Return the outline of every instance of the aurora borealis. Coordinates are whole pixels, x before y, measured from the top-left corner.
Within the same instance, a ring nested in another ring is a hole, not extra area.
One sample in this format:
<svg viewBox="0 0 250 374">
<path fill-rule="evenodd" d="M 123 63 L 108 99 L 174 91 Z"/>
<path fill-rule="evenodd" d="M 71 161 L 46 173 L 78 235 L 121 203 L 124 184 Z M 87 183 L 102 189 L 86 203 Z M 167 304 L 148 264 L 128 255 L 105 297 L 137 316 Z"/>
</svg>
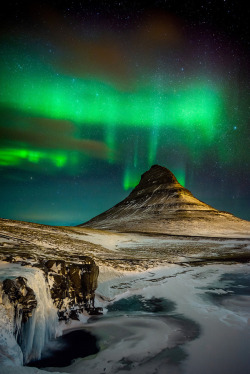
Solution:
<svg viewBox="0 0 250 374">
<path fill-rule="evenodd" d="M 227 210 L 242 218 L 250 219 L 249 138 L 249 103 L 247 95 L 249 88 L 249 54 L 248 23 L 243 4 L 231 1 L 200 1 L 179 3 L 172 1 L 153 1 L 150 7 L 141 2 L 131 5 L 129 1 L 109 2 L 44 1 L 9 5 L 3 18 L 1 34 L 0 86 L 0 123 L 1 217 L 53 224 L 78 224 L 103 211 L 123 199 L 138 182 L 142 173 L 155 163 L 165 166 L 174 172 L 179 182 L 192 191 L 195 196 L 221 210 Z"/>
</svg>

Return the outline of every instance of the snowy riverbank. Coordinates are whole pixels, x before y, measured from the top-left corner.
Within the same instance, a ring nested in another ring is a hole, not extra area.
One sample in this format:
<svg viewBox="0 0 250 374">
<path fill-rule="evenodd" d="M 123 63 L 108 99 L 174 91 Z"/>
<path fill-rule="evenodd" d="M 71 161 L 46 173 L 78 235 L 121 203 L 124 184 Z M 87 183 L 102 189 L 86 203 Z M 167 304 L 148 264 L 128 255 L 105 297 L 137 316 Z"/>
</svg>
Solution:
<svg viewBox="0 0 250 374">
<path fill-rule="evenodd" d="M 218 264 L 204 266 L 186 267 L 175 265 L 160 267 L 141 272 L 122 272 L 106 267 L 100 268 L 100 278 L 97 293 L 97 304 L 105 307 L 106 313 L 102 316 L 90 318 L 85 325 L 73 324 L 68 328 L 83 329 L 93 334 L 98 340 L 100 351 L 96 355 L 84 358 L 78 358 L 69 366 L 61 368 L 45 368 L 49 372 L 72 373 L 116 373 L 123 374 L 128 372 L 151 374 L 156 370 L 161 374 L 167 373 L 174 374 L 180 373 L 189 374 L 199 373 L 212 374 L 220 374 L 224 372 L 232 374 L 249 372 L 250 364 L 248 350 L 250 339 L 250 266 L 246 264 L 223 265 Z M 16 367 L 3 367 L 1 373 L 5 374 L 18 373 L 23 374 L 46 373 L 35 368 L 21 367 L 16 362 Z"/>
</svg>

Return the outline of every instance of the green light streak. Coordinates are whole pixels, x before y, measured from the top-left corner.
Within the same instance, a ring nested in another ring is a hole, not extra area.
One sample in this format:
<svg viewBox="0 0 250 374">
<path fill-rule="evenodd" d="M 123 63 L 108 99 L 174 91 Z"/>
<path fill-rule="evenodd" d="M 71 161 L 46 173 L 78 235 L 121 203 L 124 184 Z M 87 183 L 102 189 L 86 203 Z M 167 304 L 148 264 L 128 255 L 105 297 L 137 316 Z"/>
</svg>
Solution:
<svg viewBox="0 0 250 374">
<path fill-rule="evenodd" d="M 168 146 L 173 139 L 186 147 L 193 158 L 197 158 L 202 152 L 204 146 L 209 145 L 218 133 L 218 125 L 225 111 L 221 93 L 217 86 L 200 81 L 189 80 L 189 83 L 172 82 L 171 86 L 163 82 L 162 78 L 158 79 L 149 77 L 143 81 L 152 83 L 138 84 L 129 91 L 123 91 L 112 85 L 93 79 L 82 79 L 59 74 L 41 62 L 20 56 L 12 50 L 8 55 L 8 66 L 0 65 L 1 72 L 0 83 L 2 89 L 0 93 L 0 104 L 4 110 L 18 114 L 8 123 L 2 122 L 4 128 L 13 128 L 13 133 L 24 127 L 27 134 L 27 142 L 22 132 L 23 138 L 19 141 L 17 136 L 12 143 L 4 142 L 5 148 L 0 149 L 0 166 L 21 166 L 27 163 L 35 165 L 41 163 L 53 169 L 64 169 L 68 174 L 75 174 L 81 172 L 87 165 L 91 155 L 82 155 L 80 148 L 71 152 L 63 149 L 63 144 L 56 149 L 52 149 L 53 145 L 49 144 L 49 149 L 43 149 L 43 145 L 36 141 L 32 142 L 32 131 L 35 137 L 41 130 L 36 131 L 35 120 L 29 122 L 27 118 L 40 118 L 51 120 L 56 119 L 70 122 L 75 133 L 70 134 L 72 140 L 89 139 L 104 142 L 108 149 L 106 159 L 111 164 L 118 162 L 127 166 L 124 174 L 123 185 L 126 190 L 135 186 L 139 182 L 138 165 L 141 171 L 154 164 L 166 159 Z M 179 176 L 180 183 L 185 184 L 185 173 Z M 137 137 L 136 142 L 132 140 L 135 132 Z M 197 150 L 198 156 L 192 156 Z M 194 140 L 198 138 L 198 146 Z M 117 155 L 122 158 L 117 161 Z M 29 125 L 32 129 L 29 134 Z M 126 153 L 121 155 L 121 150 Z M 96 138 L 96 129 L 98 134 Z"/>
<path fill-rule="evenodd" d="M 41 162 L 49 162 L 57 168 L 63 168 L 66 164 L 68 160 L 66 152 L 64 154 L 62 151 L 58 152 L 54 151 L 43 151 L 13 148 L 2 148 L 0 151 L 0 166 L 17 166 L 26 161 L 30 163 L 37 164 Z"/>
<path fill-rule="evenodd" d="M 185 187 L 185 169 L 176 169 L 174 168 L 171 170 L 180 184 L 184 187 Z"/>
<path fill-rule="evenodd" d="M 135 171 L 137 170 L 133 170 L 129 168 L 126 168 L 124 173 L 123 182 L 123 187 L 126 191 L 132 188 L 133 188 L 139 183 L 140 179 L 140 175 L 137 174 L 139 173 Z"/>
<path fill-rule="evenodd" d="M 61 155 L 55 155 L 57 156 L 53 158 L 53 161 L 56 167 L 60 168 L 64 167 L 65 163 L 66 165 L 67 160 L 67 156 L 63 154 L 59 154 Z"/>
<path fill-rule="evenodd" d="M 136 137 L 136 141 L 134 147 L 134 151 L 133 164 L 134 168 L 137 168 L 138 164 L 138 137 Z"/>
<path fill-rule="evenodd" d="M 149 148 L 148 161 L 148 167 L 152 166 L 155 162 L 157 154 L 158 144 L 159 138 L 158 140 L 159 132 L 159 127 L 160 119 L 162 115 L 162 107 L 163 106 L 159 105 L 161 101 L 161 97 L 156 98 L 156 100 L 157 104 L 155 107 L 154 111 L 154 115 L 152 127 L 152 132 L 150 138 Z"/>
<path fill-rule="evenodd" d="M 158 134 L 153 131 L 154 132 L 150 135 L 149 146 L 148 161 L 148 165 L 149 167 L 155 164 L 156 157 L 157 153 L 158 143 Z"/>
<path fill-rule="evenodd" d="M 114 126 L 127 126 L 150 127 L 154 126 L 157 116 L 157 127 L 176 127 L 183 128 L 189 131 L 193 129 L 197 130 L 206 138 L 211 138 L 214 134 L 216 122 L 219 116 L 222 101 L 218 90 L 210 86 L 194 82 L 177 90 L 167 89 L 161 92 L 161 100 L 157 99 L 155 92 L 158 88 L 153 86 L 147 87 L 140 86 L 134 92 L 123 92 L 110 85 L 93 80 L 86 81 L 78 79 L 72 82 L 72 78 L 63 76 L 35 74 L 28 75 L 15 73 L 11 76 L 3 74 L 0 82 L 4 90 L 0 98 L 0 103 L 10 108 L 21 110 L 33 115 L 57 119 L 64 119 L 73 121 L 79 124 L 88 124 Z"/>
<path fill-rule="evenodd" d="M 114 151 L 116 148 L 116 133 L 114 124 L 108 124 L 106 128 L 105 144 L 106 144 L 108 148 L 108 153 L 107 158 L 109 163 L 114 163 L 115 161 L 115 155 Z"/>
</svg>

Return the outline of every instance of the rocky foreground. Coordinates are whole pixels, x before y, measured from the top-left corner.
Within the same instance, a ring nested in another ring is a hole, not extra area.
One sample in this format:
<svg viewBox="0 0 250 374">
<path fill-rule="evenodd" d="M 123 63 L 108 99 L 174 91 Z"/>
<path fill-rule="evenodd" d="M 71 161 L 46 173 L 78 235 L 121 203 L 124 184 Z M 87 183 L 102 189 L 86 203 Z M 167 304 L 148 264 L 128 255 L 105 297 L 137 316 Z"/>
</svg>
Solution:
<svg viewBox="0 0 250 374">
<path fill-rule="evenodd" d="M 99 270 L 93 259 L 82 251 L 78 251 L 77 255 L 64 250 L 65 245 L 70 252 L 66 233 L 63 240 L 60 236 L 55 234 L 55 230 L 52 226 L 47 232 L 45 226 L 33 224 L 3 220 L 1 225 L 0 244 L 0 260 L 4 262 L 14 263 L 18 263 L 26 267 L 38 268 L 43 272 L 49 287 L 52 300 L 58 311 L 59 320 L 78 319 L 79 313 L 86 311 L 92 314 L 97 314 L 101 311 L 94 307 L 94 300 Z M 9 300 L 18 310 L 22 310 L 22 319 L 25 323 L 32 314 L 32 310 L 36 308 L 36 299 L 33 291 L 29 286 L 26 279 L 21 276 L 15 279 L 4 279 L 2 283 L 2 290 L 3 294 L 7 295 Z M 81 243 L 83 249 L 85 243 Z"/>
<path fill-rule="evenodd" d="M 0 222 L 0 261 L 12 263 L 19 263 L 25 266 L 36 267 L 42 270 L 49 285 L 52 299 L 58 310 L 59 319 L 77 319 L 78 314 L 85 310 L 92 314 L 101 312 L 94 307 L 95 291 L 97 287 L 99 268 L 109 268 L 115 271 L 143 271 L 160 265 L 175 264 L 190 265 L 211 262 L 247 262 L 250 258 L 250 238 L 236 238 L 232 239 L 176 236 L 157 234 L 122 233 L 79 227 L 55 227 L 3 219 Z M 35 306 L 31 290 L 27 292 L 29 286 L 22 278 L 14 280 L 6 280 L 3 286 L 3 291 L 8 294 L 13 303 L 19 303 L 23 298 L 24 288 L 26 288 L 25 294 L 30 300 L 27 316 Z"/>
<path fill-rule="evenodd" d="M 20 274 L 18 271 L 15 277 L 11 276 L 6 272 L 0 283 L 0 305 L 5 306 L 12 314 L 12 324 L 10 329 L 17 338 L 29 320 L 35 318 L 39 305 L 37 296 L 33 284 L 31 275 L 27 278 L 21 269 L 39 269 L 45 278 L 44 291 L 49 290 L 52 305 L 57 311 L 57 320 L 73 321 L 81 319 L 81 315 L 102 313 L 101 308 L 95 308 L 95 292 L 98 281 L 105 282 L 106 277 L 112 273 L 118 276 L 128 272 L 139 272 L 159 266 L 171 264 L 177 264 L 185 267 L 193 265 L 215 262 L 225 262 L 230 263 L 250 261 L 250 240 L 246 238 L 233 238 L 235 239 L 177 236 L 172 236 L 160 234 L 147 234 L 114 232 L 80 227 L 55 227 L 3 219 L 0 222 L 0 269 L 8 263 L 19 266 Z M 24 362 L 30 362 L 28 353 L 24 358 Z M 48 311 L 52 309 L 50 303 L 47 299 Z M 122 283 L 120 287 L 125 287 Z"/>
</svg>

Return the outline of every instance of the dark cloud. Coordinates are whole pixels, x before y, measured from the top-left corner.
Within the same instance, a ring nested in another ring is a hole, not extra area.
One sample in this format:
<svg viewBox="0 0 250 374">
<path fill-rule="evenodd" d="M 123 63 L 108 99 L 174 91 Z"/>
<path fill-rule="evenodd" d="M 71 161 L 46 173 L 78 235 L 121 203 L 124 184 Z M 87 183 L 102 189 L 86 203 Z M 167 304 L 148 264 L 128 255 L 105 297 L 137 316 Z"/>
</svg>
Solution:
<svg viewBox="0 0 250 374">
<path fill-rule="evenodd" d="M 61 14 L 51 8 L 43 8 L 40 21 L 46 26 L 45 34 L 47 32 L 52 43 L 60 54 L 60 58 L 56 58 L 53 62 L 53 56 L 49 62 L 53 64 L 65 74 L 82 78 L 94 77 L 107 82 L 116 84 L 121 89 L 129 89 L 133 88 L 137 78 L 146 71 L 154 67 L 157 62 L 160 52 L 166 50 L 168 54 L 173 50 L 183 44 L 183 31 L 181 21 L 175 16 L 163 11 L 142 14 L 139 25 L 131 23 L 126 30 L 112 30 L 106 25 L 102 23 L 90 25 L 89 21 L 79 24 L 76 20 L 74 27 L 65 21 Z M 92 37 L 88 37 L 91 33 Z"/>
</svg>

